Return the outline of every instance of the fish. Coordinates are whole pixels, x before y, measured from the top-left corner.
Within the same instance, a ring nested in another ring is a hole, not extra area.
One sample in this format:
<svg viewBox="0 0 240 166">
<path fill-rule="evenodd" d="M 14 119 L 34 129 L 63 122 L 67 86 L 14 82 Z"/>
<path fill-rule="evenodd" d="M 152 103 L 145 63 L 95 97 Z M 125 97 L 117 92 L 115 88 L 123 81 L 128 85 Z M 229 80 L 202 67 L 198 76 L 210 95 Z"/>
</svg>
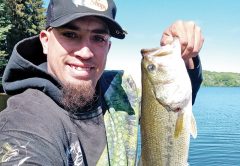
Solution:
<svg viewBox="0 0 240 166">
<path fill-rule="evenodd" d="M 192 110 L 192 88 L 190 79 L 184 62 L 181 56 L 181 47 L 178 39 L 174 39 L 172 43 L 167 45 L 155 48 L 141 50 L 142 58 L 141 64 L 142 80 L 141 119 L 140 117 L 141 139 L 141 160 L 139 165 L 148 166 L 188 166 L 188 157 L 190 141 L 190 137 L 197 138 L 197 125 Z"/>
</svg>

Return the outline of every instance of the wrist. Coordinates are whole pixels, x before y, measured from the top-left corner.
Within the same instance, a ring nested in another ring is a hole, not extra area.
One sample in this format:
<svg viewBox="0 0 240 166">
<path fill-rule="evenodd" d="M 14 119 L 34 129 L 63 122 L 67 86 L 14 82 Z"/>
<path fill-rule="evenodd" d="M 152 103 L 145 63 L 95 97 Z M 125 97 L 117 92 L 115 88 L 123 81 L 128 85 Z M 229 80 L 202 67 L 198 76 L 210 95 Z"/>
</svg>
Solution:
<svg viewBox="0 0 240 166">
<path fill-rule="evenodd" d="M 187 70 L 188 69 L 194 69 L 195 67 L 194 63 L 192 58 L 191 58 L 184 60 Z"/>
</svg>

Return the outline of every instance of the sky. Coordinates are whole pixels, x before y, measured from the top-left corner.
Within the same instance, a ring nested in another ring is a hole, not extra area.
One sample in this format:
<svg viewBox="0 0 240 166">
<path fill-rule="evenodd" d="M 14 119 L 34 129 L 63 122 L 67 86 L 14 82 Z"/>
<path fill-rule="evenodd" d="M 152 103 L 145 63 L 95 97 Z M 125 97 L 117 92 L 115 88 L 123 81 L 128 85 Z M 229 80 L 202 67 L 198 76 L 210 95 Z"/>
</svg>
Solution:
<svg viewBox="0 0 240 166">
<path fill-rule="evenodd" d="M 140 50 L 143 48 L 151 48 L 159 46 L 161 37 L 164 30 L 173 23 L 178 20 L 193 21 L 201 28 L 205 41 L 200 53 L 203 70 L 222 72 L 233 72 L 240 73 L 240 1 L 226 0 L 127 0 L 115 0 L 117 7 L 117 14 L 116 19 L 118 22 L 128 33 L 125 39 L 121 40 L 112 38 L 112 45 L 108 57 L 106 69 L 122 69 L 130 73 L 139 85 L 141 77 L 141 68 L 140 70 L 141 57 Z M 46 6 L 50 0 L 45 0 L 45 4 Z"/>
</svg>

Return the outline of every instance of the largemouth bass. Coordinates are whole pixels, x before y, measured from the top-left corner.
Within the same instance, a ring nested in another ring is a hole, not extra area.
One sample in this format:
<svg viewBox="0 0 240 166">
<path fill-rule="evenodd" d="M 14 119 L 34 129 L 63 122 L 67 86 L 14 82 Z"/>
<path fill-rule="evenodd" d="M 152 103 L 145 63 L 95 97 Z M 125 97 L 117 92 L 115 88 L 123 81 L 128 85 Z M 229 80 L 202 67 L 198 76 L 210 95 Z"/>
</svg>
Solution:
<svg viewBox="0 0 240 166">
<path fill-rule="evenodd" d="M 188 165 L 188 156 L 190 140 L 190 135 L 192 135 L 195 139 L 197 135 L 197 131 L 195 119 L 192 113 L 192 91 L 191 82 L 184 62 L 181 56 L 181 50 L 179 41 L 176 38 L 173 43 L 159 48 L 151 49 L 142 49 L 141 52 L 143 57 L 141 65 L 142 69 L 142 91 L 141 114 L 141 136 L 142 142 L 141 161 L 141 165 L 146 166 L 184 166 Z"/>
</svg>

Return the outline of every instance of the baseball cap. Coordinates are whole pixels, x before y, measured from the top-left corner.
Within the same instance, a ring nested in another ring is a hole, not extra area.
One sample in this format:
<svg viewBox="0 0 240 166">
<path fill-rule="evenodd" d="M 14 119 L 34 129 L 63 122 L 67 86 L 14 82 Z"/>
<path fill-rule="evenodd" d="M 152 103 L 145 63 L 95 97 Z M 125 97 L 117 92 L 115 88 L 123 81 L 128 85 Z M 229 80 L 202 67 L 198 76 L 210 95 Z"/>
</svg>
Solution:
<svg viewBox="0 0 240 166">
<path fill-rule="evenodd" d="M 128 34 L 122 28 L 115 20 L 115 18 L 117 10 L 116 6 L 113 0 L 50 0 L 47 11 L 47 17 L 46 28 L 51 27 L 59 27 L 72 21 L 78 18 L 88 16 L 96 16 L 102 19 L 108 26 L 110 33 L 111 36 L 116 38 L 121 39 L 125 38 L 125 34 Z"/>
</svg>

